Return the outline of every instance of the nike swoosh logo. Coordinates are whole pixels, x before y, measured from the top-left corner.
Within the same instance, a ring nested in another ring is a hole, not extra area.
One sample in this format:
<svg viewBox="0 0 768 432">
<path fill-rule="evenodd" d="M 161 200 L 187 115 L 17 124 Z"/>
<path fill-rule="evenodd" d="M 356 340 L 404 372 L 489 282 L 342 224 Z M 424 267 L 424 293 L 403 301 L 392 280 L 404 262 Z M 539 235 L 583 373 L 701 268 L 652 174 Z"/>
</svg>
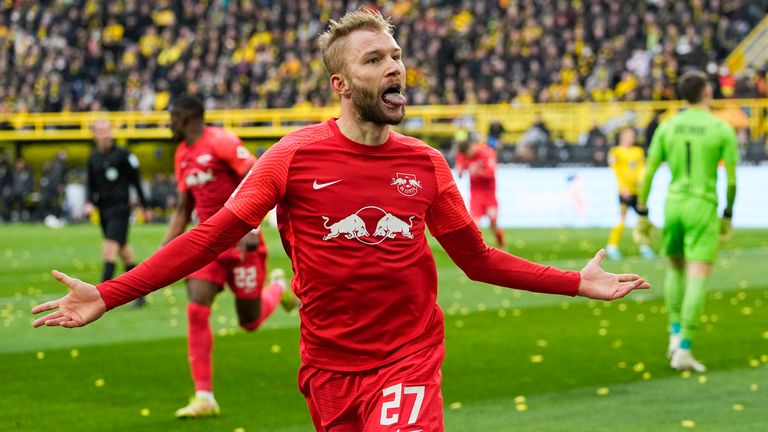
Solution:
<svg viewBox="0 0 768 432">
<path fill-rule="evenodd" d="M 316 179 L 313 183 L 313 189 L 316 190 L 322 189 L 329 186 L 333 185 L 343 180 L 341 179 L 335 181 L 324 183 L 318 183 Z"/>
</svg>

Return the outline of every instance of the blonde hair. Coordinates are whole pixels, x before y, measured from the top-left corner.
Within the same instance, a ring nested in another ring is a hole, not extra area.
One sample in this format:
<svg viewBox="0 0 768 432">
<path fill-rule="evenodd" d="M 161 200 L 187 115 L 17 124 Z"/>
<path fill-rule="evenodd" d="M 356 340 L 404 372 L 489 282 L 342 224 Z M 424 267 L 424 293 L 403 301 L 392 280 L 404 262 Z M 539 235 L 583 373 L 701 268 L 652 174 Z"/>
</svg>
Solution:
<svg viewBox="0 0 768 432">
<path fill-rule="evenodd" d="M 372 10 L 365 7 L 362 7 L 354 11 L 347 12 L 339 21 L 331 20 L 327 30 L 320 35 L 318 41 L 321 51 L 325 68 L 329 75 L 337 74 L 344 71 L 346 66 L 345 59 L 345 55 L 346 36 L 353 32 L 360 29 L 384 32 L 392 36 L 395 29 L 389 18 L 385 18 L 379 11 Z"/>
</svg>

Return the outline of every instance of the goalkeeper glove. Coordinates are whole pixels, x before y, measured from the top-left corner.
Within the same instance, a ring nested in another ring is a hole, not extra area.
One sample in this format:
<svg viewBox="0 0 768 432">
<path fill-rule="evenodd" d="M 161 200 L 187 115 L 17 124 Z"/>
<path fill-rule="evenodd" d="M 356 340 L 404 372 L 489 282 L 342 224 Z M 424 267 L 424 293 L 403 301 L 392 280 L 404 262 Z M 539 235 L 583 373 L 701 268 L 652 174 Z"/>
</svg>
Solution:
<svg viewBox="0 0 768 432">
<path fill-rule="evenodd" d="M 731 217 L 724 215 L 721 220 L 720 225 L 720 242 L 728 242 L 732 238 L 733 232 Z"/>
<path fill-rule="evenodd" d="M 639 216 L 637 223 L 633 231 L 633 239 L 637 245 L 650 245 L 651 241 L 651 237 L 654 227 L 646 215 L 642 216 Z"/>
</svg>

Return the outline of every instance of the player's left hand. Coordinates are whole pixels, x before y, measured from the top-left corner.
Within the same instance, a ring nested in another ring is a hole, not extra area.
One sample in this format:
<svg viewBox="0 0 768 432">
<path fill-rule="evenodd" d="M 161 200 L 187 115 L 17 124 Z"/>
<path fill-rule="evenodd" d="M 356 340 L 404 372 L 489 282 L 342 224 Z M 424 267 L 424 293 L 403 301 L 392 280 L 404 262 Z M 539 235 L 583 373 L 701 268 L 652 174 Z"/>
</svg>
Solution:
<svg viewBox="0 0 768 432">
<path fill-rule="evenodd" d="M 69 276 L 54 269 L 53 275 L 58 281 L 66 285 L 71 291 L 63 297 L 35 306 L 32 310 L 33 314 L 56 309 L 56 311 L 33 321 L 33 327 L 48 326 L 58 326 L 70 328 L 83 326 L 100 318 L 106 311 L 106 305 L 95 286 Z"/>
<path fill-rule="evenodd" d="M 578 295 L 592 299 L 607 300 L 613 300 L 623 297 L 630 292 L 636 289 L 649 289 L 651 285 L 638 275 L 634 274 L 618 274 L 608 273 L 599 266 L 607 253 L 602 248 L 587 264 L 580 272 L 581 278 L 578 290 Z"/>
<path fill-rule="evenodd" d="M 260 242 L 257 230 L 252 230 L 241 239 L 238 244 L 238 248 L 240 249 L 241 256 L 241 260 L 245 260 L 245 255 L 246 253 L 255 251 L 259 247 Z"/>
</svg>

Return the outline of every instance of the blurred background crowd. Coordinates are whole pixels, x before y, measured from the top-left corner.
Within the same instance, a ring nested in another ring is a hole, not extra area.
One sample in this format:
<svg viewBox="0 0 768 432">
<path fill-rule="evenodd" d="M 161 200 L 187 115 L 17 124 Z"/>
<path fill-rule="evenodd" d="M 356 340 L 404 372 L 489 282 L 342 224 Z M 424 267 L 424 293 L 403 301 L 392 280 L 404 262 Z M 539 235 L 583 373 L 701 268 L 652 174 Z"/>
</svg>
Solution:
<svg viewBox="0 0 768 432">
<path fill-rule="evenodd" d="M 159 0 L 145 3 L 137 0 L 51 0 L 47 1 L 9 0 L 0 3 L 0 103 L 5 111 L 165 110 L 171 98 L 183 92 L 202 96 L 208 109 L 247 108 L 275 108 L 325 105 L 336 102 L 328 89 L 315 37 L 329 18 L 368 2 L 333 0 Z M 404 50 L 410 104 L 513 103 L 673 99 L 676 77 L 687 67 L 703 68 L 716 79 L 718 97 L 765 97 L 766 93 L 766 70 L 748 70 L 734 77 L 722 61 L 768 11 L 767 0 L 622 1 L 618 0 L 500 0 L 494 1 L 396 0 L 381 7 L 398 28 L 397 38 Z"/>
</svg>

